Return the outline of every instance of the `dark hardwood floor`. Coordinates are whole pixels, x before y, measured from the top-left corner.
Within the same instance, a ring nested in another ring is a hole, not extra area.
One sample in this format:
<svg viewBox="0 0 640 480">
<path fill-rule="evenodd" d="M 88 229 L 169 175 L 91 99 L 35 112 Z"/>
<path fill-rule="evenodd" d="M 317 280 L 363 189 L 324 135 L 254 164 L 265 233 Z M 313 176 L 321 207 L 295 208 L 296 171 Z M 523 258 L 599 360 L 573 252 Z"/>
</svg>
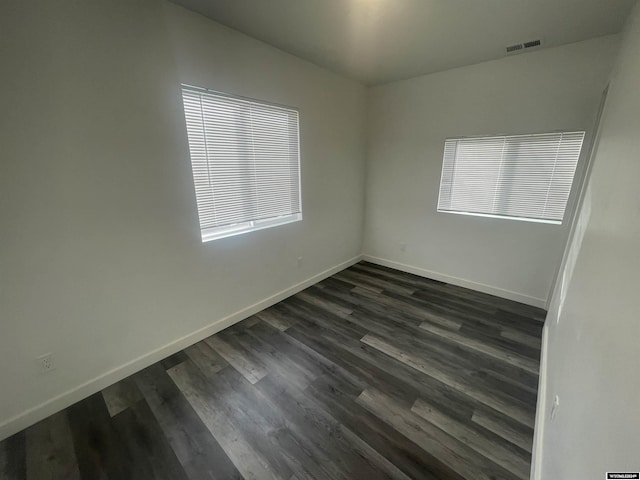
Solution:
<svg viewBox="0 0 640 480">
<path fill-rule="evenodd" d="M 442 479 L 529 479 L 542 325 L 545 312 L 540 309 L 362 262 L 290 298 L 52 416 L 0 443 L 0 479 L 141 479 Z"/>
</svg>

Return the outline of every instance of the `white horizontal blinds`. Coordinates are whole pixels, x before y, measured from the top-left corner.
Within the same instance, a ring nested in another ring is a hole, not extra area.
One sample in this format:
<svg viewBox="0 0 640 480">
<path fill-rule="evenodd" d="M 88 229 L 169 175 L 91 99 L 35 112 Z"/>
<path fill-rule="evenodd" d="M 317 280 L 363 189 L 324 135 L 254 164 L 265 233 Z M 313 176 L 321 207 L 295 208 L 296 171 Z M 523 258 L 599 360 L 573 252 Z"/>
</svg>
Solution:
<svg viewBox="0 0 640 480">
<path fill-rule="evenodd" d="M 547 134 L 453 139 L 447 139 L 445 144 L 438 210 L 465 213 L 512 217 L 560 223 L 563 218 L 584 137 L 584 132 L 564 132 Z"/>
<path fill-rule="evenodd" d="M 183 86 L 182 92 L 200 223 L 202 231 L 226 227 L 296 214 L 301 212 L 298 128 L 298 112 L 291 109 L 223 95 Z"/>
</svg>

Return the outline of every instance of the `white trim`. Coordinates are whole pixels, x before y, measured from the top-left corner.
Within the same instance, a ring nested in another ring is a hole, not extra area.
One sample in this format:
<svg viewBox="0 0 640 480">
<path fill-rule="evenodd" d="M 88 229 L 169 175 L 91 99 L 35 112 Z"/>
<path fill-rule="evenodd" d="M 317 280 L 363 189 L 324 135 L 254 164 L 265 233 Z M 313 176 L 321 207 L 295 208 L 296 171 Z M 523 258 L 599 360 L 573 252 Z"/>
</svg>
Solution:
<svg viewBox="0 0 640 480">
<path fill-rule="evenodd" d="M 541 308 L 546 308 L 546 299 L 539 298 L 489 285 L 484 284 L 417 267 L 365 254 L 361 258 L 366 261 L 398 270 L 458 286 L 501 297 L 510 300 Z"/>
<path fill-rule="evenodd" d="M 278 217 L 251 221 L 231 226 L 217 227 L 201 230 L 202 243 L 205 243 L 214 240 L 220 239 L 273 227 L 284 225 L 303 220 L 302 212 Z"/>
<path fill-rule="evenodd" d="M 463 211 L 449 210 L 437 208 L 437 213 L 446 213 L 472 216 L 489 218 L 509 220 L 522 221 L 527 222 L 559 225 L 563 224 L 561 220 L 551 220 L 512 216 L 490 214 L 469 212 Z"/>
<path fill-rule="evenodd" d="M 206 326 L 104 373 L 76 387 L 0 423 L 0 441 L 69 406 L 181 350 L 263 310 L 338 272 L 347 268 L 360 261 L 363 257 L 359 255 L 326 270 L 243 309 L 218 320 Z"/>
<path fill-rule="evenodd" d="M 547 357 L 549 330 L 549 325 L 546 321 L 542 333 L 541 358 L 539 376 L 537 400 L 532 457 L 532 463 L 530 480 L 542 480 L 542 469 L 543 447 L 544 427 L 547 410 L 546 406 L 547 378 L 548 376 Z"/>
<path fill-rule="evenodd" d="M 288 111 L 293 111 L 299 113 L 299 108 L 291 106 L 263 100 L 261 100 L 250 97 L 243 96 L 235 94 L 227 93 L 208 88 L 182 83 L 181 86 L 183 90 L 189 90 L 198 93 L 208 93 L 217 96 L 237 100 L 249 104 L 266 105 Z"/>
</svg>

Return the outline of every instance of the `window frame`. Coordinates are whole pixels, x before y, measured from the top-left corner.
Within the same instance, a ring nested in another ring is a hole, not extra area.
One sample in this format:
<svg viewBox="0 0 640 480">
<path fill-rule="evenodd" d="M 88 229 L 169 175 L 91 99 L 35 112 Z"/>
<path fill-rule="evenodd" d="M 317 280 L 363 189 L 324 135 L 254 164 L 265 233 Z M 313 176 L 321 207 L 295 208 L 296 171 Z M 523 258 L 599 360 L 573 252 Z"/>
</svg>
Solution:
<svg viewBox="0 0 640 480">
<path fill-rule="evenodd" d="M 581 130 L 556 130 L 543 132 L 519 134 L 493 134 L 466 136 L 445 137 L 441 167 L 441 173 L 438 188 L 438 195 L 436 213 L 442 213 L 500 219 L 554 225 L 562 225 L 570 212 L 572 207 L 572 197 L 576 180 L 579 176 L 581 167 L 581 163 L 585 150 L 585 142 L 588 137 L 588 132 Z M 505 215 L 489 213 L 474 212 L 441 208 L 441 201 L 443 181 L 445 177 L 445 164 L 446 148 L 447 142 L 452 141 L 480 139 L 487 139 L 505 137 L 532 137 L 559 134 L 582 134 L 582 139 L 581 144 L 566 201 L 562 219 L 560 220 L 521 216 Z"/>
<path fill-rule="evenodd" d="M 182 97 L 184 90 L 226 98 L 232 100 L 296 113 L 297 171 L 298 175 L 297 182 L 299 212 L 273 217 L 252 220 L 221 226 L 203 228 L 200 216 L 200 206 L 198 202 L 198 196 L 196 191 L 196 200 L 201 238 L 203 243 L 215 240 L 288 224 L 303 220 L 302 179 L 302 170 L 300 136 L 300 110 L 296 107 L 234 94 L 219 91 L 203 87 L 182 83 L 180 87 Z M 189 144 L 189 131 L 184 102 L 183 103 L 183 113 L 185 117 L 185 128 Z M 191 155 L 191 150 L 189 145 L 189 160 L 191 164 L 193 175 L 193 159 Z M 195 178 L 191 179 L 195 184 Z"/>
<path fill-rule="evenodd" d="M 288 215 L 239 223 L 228 226 L 214 227 L 205 229 L 201 229 L 202 242 L 205 243 L 213 240 L 220 239 L 283 225 L 300 221 L 303 219 L 302 212 Z"/>
</svg>

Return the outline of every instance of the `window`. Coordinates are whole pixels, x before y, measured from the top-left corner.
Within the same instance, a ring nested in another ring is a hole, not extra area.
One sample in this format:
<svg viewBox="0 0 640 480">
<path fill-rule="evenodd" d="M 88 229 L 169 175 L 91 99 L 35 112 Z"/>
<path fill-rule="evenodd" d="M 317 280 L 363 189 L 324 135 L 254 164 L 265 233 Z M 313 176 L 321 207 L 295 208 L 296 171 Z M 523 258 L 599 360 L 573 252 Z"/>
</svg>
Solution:
<svg viewBox="0 0 640 480">
<path fill-rule="evenodd" d="M 558 224 L 562 223 L 584 137 L 584 132 L 565 132 L 545 134 L 446 139 L 438 204 L 438 212 L 444 212 L 495 217 Z"/>
<path fill-rule="evenodd" d="M 298 111 L 294 109 L 227 95 L 200 88 L 183 85 L 182 92 L 199 219 L 203 242 L 211 240 L 302 220 L 300 184 L 299 139 Z"/>
</svg>

